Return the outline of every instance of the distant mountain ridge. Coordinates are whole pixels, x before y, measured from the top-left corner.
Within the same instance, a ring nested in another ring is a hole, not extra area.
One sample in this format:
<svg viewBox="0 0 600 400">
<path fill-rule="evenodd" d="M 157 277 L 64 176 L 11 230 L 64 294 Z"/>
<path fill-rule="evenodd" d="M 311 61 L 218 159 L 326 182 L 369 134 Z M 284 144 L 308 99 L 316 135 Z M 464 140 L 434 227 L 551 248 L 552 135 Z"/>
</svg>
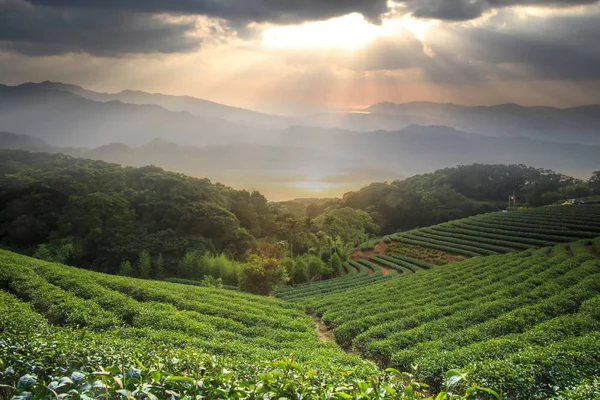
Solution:
<svg viewBox="0 0 600 400">
<path fill-rule="evenodd" d="M 45 81 L 38 83 L 27 82 L 16 87 L 35 87 L 43 89 L 65 91 L 96 102 L 108 102 L 117 100 L 123 103 L 142 105 L 158 105 L 170 111 L 179 112 L 185 111 L 200 117 L 220 118 L 231 122 L 264 128 L 283 127 L 287 126 L 287 118 L 246 109 L 222 104 L 207 100 L 185 95 L 181 96 L 147 92 L 136 90 L 126 90 L 116 93 L 103 93 L 85 89 L 80 86 L 58 82 Z"/>
<path fill-rule="evenodd" d="M 465 106 L 448 103 L 417 102 L 411 103 L 393 103 L 387 102 L 374 104 L 363 111 L 398 119 L 422 118 L 427 119 L 429 123 L 454 127 L 460 130 L 494 136 L 517 136 L 564 142 L 576 142 L 594 144 L 600 144 L 600 105 L 590 105 L 566 108 L 558 108 L 543 106 L 523 106 L 512 103 L 488 106 Z"/>
<path fill-rule="evenodd" d="M 432 125 L 450 126 L 462 131 L 498 137 L 524 137 L 546 141 L 571 142 L 600 145 L 600 105 L 590 105 L 567 108 L 559 108 L 544 106 L 523 106 L 512 103 L 487 106 L 468 106 L 449 103 L 421 102 L 398 103 L 388 102 L 377 103 L 356 112 L 341 112 L 319 113 L 302 116 L 284 116 L 268 114 L 188 96 L 181 96 L 149 93 L 141 91 L 125 90 L 118 93 L 99 93 L 76 85 L 46 81 L 40 83 L 25 83 L 12 88 L 47 90 L 55 92 L 66 92 L 94 102 L 107 103 L 114 101 L 134 105 L 155 105 L 172 112 L 187 112 L 198 118 L 213 118 L 237 125 L 237 130 L 246 132 L 248 127 L 260 136 L 268 135 L 268 130 L 279 130 L 299 126 L 310 128 L 330 128 L 364 132 L 380 130 L 397 131 L 414 124 L 427 126 Z M 0 129 L 16 130 L 0 125 Z M 195 125 L 211 126 L 206 122 Z"/>
<path fill-rule="evenodd" d="M 46 85 L 26 84 L 18 86 L 10 86 L 0 85 L 0 129 L 20 133 L 43 139 L 52 145 L 67 146 L 83 146 L 94 147 L 113 142 L 120 142 L 131 145 L 140 145 L 155 137 L 160 137 L 183 144 L 206 145 L 244 141 L 244 133 L 253 134 L 255 130 L 213 117 L 199 117 L 187 111 L 173 112 L 159 105 L 149 104 L 140 105 L 113 100 L 105 102 L 94 101 L 65 90 L 60 90 Z"/>
<path fill-rule="evenodd" d="M 124 92 L 127 96 L 116 99 L 73 85 L 44 82 L 10 86 L 0 85 L 0 131 L 13 132 L 27 136 L 0 135 L 0 147 L 38 151 L 58 152 L 134 166 L 154 164 L 170 170 L 218 180 L 232 186 L 260 190 L 270 198 L 317 197 L 337 196 L 374 181 L 382 181 L 429 172 L 450 166 L 475 163 L 522 164 L 551 169 L 584 178 L 599 169 L 600 139 L 600 113 L 594 112 L 598 106 L 588 106 L 562 110 L 549 107 L 523 107 L 516 105 L 473 107 L 432 103 L 384 104 L 372 106 L 376 113 L 330 113 L 287 119 L 281 128 L 263 128 L 209 115 L 201 116 L 189 110 L 172 111 L 158 104 L 138 104 L 126 102 L 128 95 L 138 98 L 137 92 Z M 263 118 L 266 122 L 271 116 L 241 109 L 240 113 Z M 163 95 L 142 94 L 146 102 Z M 471 128 L 481 124 L 481 130 L 459 129 L 461 123 Z M 578 121 L 583 128 L 562 130 Z M 239 109 L 223 106 L 227 112 L 237 113 Z M 195 99 L 194 104 L 204 104 L 202 100 Z M 106 101 L 92 99 L 99 96 Z"/>
</svg>

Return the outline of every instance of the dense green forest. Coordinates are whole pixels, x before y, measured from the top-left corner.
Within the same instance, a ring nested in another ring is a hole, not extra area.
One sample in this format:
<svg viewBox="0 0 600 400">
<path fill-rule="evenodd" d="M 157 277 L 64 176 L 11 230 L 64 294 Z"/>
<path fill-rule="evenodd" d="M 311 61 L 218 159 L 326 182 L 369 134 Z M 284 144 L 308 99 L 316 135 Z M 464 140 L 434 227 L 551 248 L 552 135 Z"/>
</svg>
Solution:
<svg viewBox="0 0 600 400">
<path fill-rule="evenodd" d="M 343 274 L 342 265 L 355 247 L 371 237 L 447 221 L 505 207 L 507 195 L 515 193 L 517 204 L 528 206 L 548 204 L 562 199 L 600 193 L 600 172 L 587 182 L 550 171 L 518 165 L 477 165 L 455 167 L 390 183 L 374 183 L 358 191 L 348 193 L 341 199 L 292 201 L 272 204 L 261 193 L 234 189 L 220 184 L 166 171 L 154 166 L 136 168 L 54 154 L 4 150 L 0 154 L 0 243 L 2 247 L 40 258 L 98 271 L 150 278 L 175 278 L 198 282 L 210 277 L 206 284 L 223 284 L 266 293 L 282 282 L 297 283 Z M 268 282 L 264 287 L 256 282 Z"/>
<path fill-rule="evenodd" d="M 582 197 L 600 193 L 600 171 L 595 172 L 588 181 L 578 179 L 546 169 L 538 169 L 522 165 L 494 165 L 475 164 L 467 166 L 461 166 L 439 170 L 432 173 L 415 176 L 405 180 L 388 183 L 374 183 L 355 192 L 346 193 L 340 205 L 361 209 L 369 213 L 380 227 L 382 235 L 435 224 L 507 207 L 508 196 L 515 194 L 515 206 L 536 207 L 556 203 L 565 199 Z"/>
<path fill-rule="evenodd" d="M 598 394 L 598 314 L 600 238 L 600 209 L 599 205 L 535 207 L 600 193 L 600 172 L 587 181 L 524 166 L 482 165 L 461 166 L 389 183 L 375 183 L 338 199 L 311 199 L 272 203 L 258 192 L 247 192 L 153 167 L 134 168 L 54 154 L 5 151 L 0 153 L 0 245 L 35 258 L 0 250 L 0 397 L 21 400 L 36 398 L 190 398 L 418 399 L 440 393 L 440 399 L 521 398 L 589 399 Z M 484 213 L 501 209 L 514 194 L 512 211 Z M 226 289 L 237 289 L 280 298 L 266 297 Z"/>
</svg>

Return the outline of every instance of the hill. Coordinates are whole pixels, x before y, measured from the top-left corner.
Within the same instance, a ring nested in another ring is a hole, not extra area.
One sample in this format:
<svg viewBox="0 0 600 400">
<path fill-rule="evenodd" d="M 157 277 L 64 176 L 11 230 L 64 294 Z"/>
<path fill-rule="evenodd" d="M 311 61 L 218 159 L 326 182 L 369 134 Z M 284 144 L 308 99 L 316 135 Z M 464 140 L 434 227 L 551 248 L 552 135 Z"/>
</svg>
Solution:
<svg viewBox="0 0 600 400">
<path fill-rule="evenodd" d="M 276 296 L 301 305 L 317 318 L 341 346 L 385 367 L 407 370 L 417 365 L 420 377 L 436 391 L 442 388 L 441 372 L 449 368 L 460 368 L 471 372 L 477 381 L 501 391 L 506 398 L 550 398 L 556 389 L 576 385 L 581 381 L 593 379 L 600 364 L 600 313 L 600 206 L 555 206 L 505 213 L 491 213 L 397 234 L 366 243 L 345 266 L 346 273 L 343 277 L 315 283 L 280 288 Z"/>
<path fill-rule="evenodd" d="M 50 257 L 73 265 L 117 274 L 120 264 L 126 261 L 134 263 L 142 251 L 148 251 L 155 261 L 160 257 L 164 262 L 162 274 L 172 276 L 177 273 L 179 261 L 189 252 L 225 252 L 231 257 L 244 260 L 249 250 L 255 246 L 255 239 L 276 235 L 279 228 L 275 222 L 277 213 L 269 208 L 266 198 L 257 192 L 238 191 L 225 186 L 211 183 L 208 179 L 198 179 L 166 171 L 154 166 L 139 168 L 125 168 L 118 165 L 55 154 L 0 150 L 0 245 L 32 256 L 38 249 Z M 68 253 L 59 256 L 64 249 Z"/>
<path fill-rule="evenodd" d="M 570 252 L 568 243 L 578 239 L 588 241 L 600 236 L 600 207 L 595 205 L 571 206 L 547 207 L 503 213 L 488 213 L 427 227 L 412 230 L 369 240 L 358 247 L 345 265 L 345 273 L 343 277 L 314 283 L 280 287 L 277 292 L 277 296 L 285 300 L 300 301 L 368 285 L 392 278 L 409 276 L 413 274 L 431 270 L 436 267 L 461 262 L 473 257 L 490 256 L 559 245 L 559 252 Z"/>
<path fill-rule="evenodd" d="M 44 82 L 14 86 L 0 86 L 0 130 L 22 134 L 46 141 L 52 152 L 60 152 L 135 166 L 154 164 L 172 170 L 200 177 L 208 176 L 228 184 L 261 191 L 274 200 L 284 200 L 298 197 L 337 197 L 375 181 L 390 181 L 417 174 L 428 173 L 447 166 L 478 163 L 521 164 L 560 171 L 579 178 L 587 178 L 596 168 L 600 142 L 578 140 L 578 128 L 572 126 L 559 142 L 549 133 L 536 135 L 522 134 L 523 129 L 516 126 L 506 135 L 485 134 L 484 130 L 460 129 L 452 121 L 415 119 L 386 125 L 351 123 L 343 130 L 309 118 L 299 118 L 288 124 L 264 122 L 271 128 L 246 122 L 244 114 L 251 120 L 265 115 L 225 106 L 205 104 L 203 100 L 134 92 L 113 95 L 97 93 L 75 86 Z M 170 143 L 159 153 L 145 147 L 155 139 Z M 381 118 L 381 113 L 371 114 L 352 114 L 353 118 Z M 547 112 L 561 114 L 563 110 L 553 110 Z M 502 125 L 496 122 L 482 127 Z"/>
<path fill-rule="evenodd" d="M 232 377 L 223 378 L 224 368 L 234 369 L 240 390 L 248 377 L 259 380 L 259 371 L 277 370 L 279 366 L 270 364 L 271 360 L 293 355 L 295 361 L 307 366 L 318 365 L 332 379 L 339 365 L 344 365 L 362 375 L 375 372 L 374 366 L 346 354 L 337 347 L 319 341 L 309 317 L 293 305 L 275 299 L 228 291 L 106 275 L 29 258 L 0 250 L 0 357 L 5 367 L 13 368 L 6 380 L 35 372 L 35 380 L 47 384 L 66 373 L 69 377 L 74 370 L 94 378 L 92 372 L 101 367 L 115 375 L 119 365 L 127 369 L 131 363 L 136 368 L 121 376 L 121 389 L 129 389 L 129 378 L 144 376 L 144 383 L 153 383 L 154 389 L 146 388 L 146 393 L 155 392 L 158 397 L 165 398 L 155 385 L 163 385 L 177 391 L 185 389 L 177 382 L 187 383 L 188 378 L 200 379 L 206 374 L 214 380 L 212 388 L 205 386 L 200 390 L 225 390 Z M 15 345 L 27 350 L 31 355 L 10 351 Z M 44 358 L 32 357 L 31 353 L 44 353 Z M 93 392 L 92 386 L 78 391 Z M 243 370 L 248 365 L 253 365 L 254 370 Z M 54 391 L 61 392 L 61 387 L 51 387 Z M 62 366 L 68 368 L 68 373 L 61 371 Z M 185 373 L 187 378 L 176 378 Z"/>
<path fill-rule="evenodd" d="M 480 385 L 493 386 L 507 398 L 547 398 L 558 390 L 592 380 L 600 362 L 600 261 L 596 258 L 600 249 L 600 239 L 594 239 L 595 249 L 586 248 L 587 242 L 573 242 L 566 246 L 477 258 L 402 278 L 384 280 L 368 286 L 313 298 L 303 306 L 313 309 L 332 330 L 336 341 L 382 364 L 408 370 L 418 362 L 414 375 L 396 375 L 396 369 L 378 371 L 373 364 L 344 353 L 332 343 L 320 342 L 308 316 L 296 305 L 281 300 L 228 291 L 106 275 L 0 251 L 0 356 L 7 368 L 1 377 L 6 393 L 24 395 L 50 390 L 58 395 L 73 390 L 93 396 L 144 391 L 146 397 L 167 398 L 173 394 L 199 394 L 212 398 L 244 398 L 258 391 L 269 397 L 292 397 L 302 392 L 308 400 L 320 398 L 329 390 L 338 393 L 332 398 L 373 397 L 377 391 L 405 393 L 403 399 L 423 398 L 419 379 L 432 385 L 428 393 L 458 385 L 457 390 L 468 387 L 475 398 L 487 398 Z M 460 367 L 465 373 L 454 369 L 442 378 L 444 370 Z"/>
<path fill-rule="evenodd" d="M 372 119 L 384 121 L 382 130 L 386 128 L 390 121 L 401 120 L 408 124 L 446 125 L 461 130 L 502 137 L 526 137 L 532 139 L 541 139 L 562 142 L 572 142 L 592 144 L 596 145 L 600 143 L 596 133 L 600 125 L 600 105 L 591 105 L 561 109 L 552 107 L 527 107 L 516 104 L 504 104 L 489 106 L 465 106 L 461 105 L 426 102 L 416 102 L 399 104 L 386 102 L 374 104 L 362 111 L 373 113 Z"/>
<path fill-rule="evenodd" d="M 476 257 L 448 266 L 435 267 L 429 271 L 346 291 L 309 298 L 303 302 L 308 309 L 313 310 L 332 331 L 337 342 L 385 366 L 406 370 L 417 364 L 419 375 L 435 389 L 443 385 L 437 375 L 447 367 L 467 369 L 479 381 L 502 392 L 508 398 L 549 398 L 555 393 L 553 387 L 565 388 L 594 377 L 600 364 L 600 313 L 600 280 L 599 239 L 595 239 L 595 250 L 588 247 L 589 241 L 571 243 L 565 246 L 483 257 Z"/>
<path fill-rule="evenodd" d="M 156 399 L 171 399 L 175 397 L 196 397 L 230 399 L 253 398 L 291 398 L 320 399 L 324 397 L 342 399 L 354 397 L 373 399 L 383 393 L 402 393 L 402 399 L 411 400 L 422 398 L 425 393 L 422 386 L 396 371 L 379 371 L 374 364 L 345 353 L 334 344 L 319 339 L 309 316 L 293 304 L 276 299 L 228 291 L 106 275 L 33 259 L 0 250 L 0 358 L 5 368 L 0 376 L 3 396 L 25 397 L 53 395 L 61 398 L 76 395 L 84 398 L 134 396 Z M 464 378 L 461 372 L 455 371 L 446 375 L 454 380 L 448 385 L 449 389 Z M 486 393 L 473 386 L 471 393 Z"/>
<path fill-rule="evenodd" d="M 84 99 L 102 103 L 119 102 L 134 105 L 157 105 L 164 109 L 176 112 L 186 111 L 197 117 L 215 118 L 244 126 L 265 129 L 285 129 L 296 126 L 339 129 L 365 132 L 381 130 L 390 131 L 400 131 L 412 125 L 442 125 L 468 132 L 505 138 L 516 137 L 566 143 L 579 143 L 600 145 L 596 133 L 600 126 L 600 105 L 592 105 L 561 109 L 553 107 L 523 106 L 516 104 L 502 104 L 490 106 L 468 106 L 444 103 L 426 102 L 394 103 L 386 102 L 374 104 L 364 109 L 349 112 L 339 111 L 296 116 L 279 116 L 226 105 L 190 96 L 179 96 L 131 90 L 125 90 L 118 93 L 101 93 L 70 84 L 46 81 L 38 83 L 29 82 L 16 86 L 21 89 L 34 90 L 59 91 L 72 94 Z"/>
<path fill-rule="evenodd" d="M 502 391 L 507 398 L 549 398 L 553 386 L 565 387 L 593 377 L 599 365 L 600 311 L 600 207 L 594 205 L 545 207 L 506 213 L 490 213 L 396 234 L 365 243 L 345 266 L 347 274 L 343 277 L 315 283 L 279 288 L 277 297 L 298 303 L 322 320 L 338 344 L 386 367 L 407 370 L 418 364 L 420 376 L 438 391 L 442 386 L 440 373 L 449 368 L 461 368 L 472 372 L 483 382 Z"/>
<path fill-rule="evenodd" d="M 397 253 L 416 254 L 416 258 L 427 257 L 412 249 L 419 247 L 469 257 L 506 253 L 531 248 L 550 246 L 579 239 L 589 239 L 600 235 L 600 207 L 593 205 L 581 206 L 555 206 L 484 214 L 427 227 L 389 235 L 382 241 L 375 239 L 361 245 L 360 250 L 355 256 L 360 257 L 362 252 Z"/>
<path fill-rule="evenodd" d="M 156 137 L 168 138 L 183 144 L 206 145 L 228 143 L 234 140 L 243 141 L 242 131 L 250 135 L 252 130 L 215 117 L 206 116 L 198 117 L 186 111 L 176 112 L 168 110 L 158 105 L 123 103 L 117 100 L 102 102 L 93 101 L 64 90 L 58 90 L 36 85 L 12 86 L 0 85 L 0 129 L 29 135 L 44 140 L 54 146 L 99 146 L 118 141 L 130 145 L 140 145 Z"/>
</svg>

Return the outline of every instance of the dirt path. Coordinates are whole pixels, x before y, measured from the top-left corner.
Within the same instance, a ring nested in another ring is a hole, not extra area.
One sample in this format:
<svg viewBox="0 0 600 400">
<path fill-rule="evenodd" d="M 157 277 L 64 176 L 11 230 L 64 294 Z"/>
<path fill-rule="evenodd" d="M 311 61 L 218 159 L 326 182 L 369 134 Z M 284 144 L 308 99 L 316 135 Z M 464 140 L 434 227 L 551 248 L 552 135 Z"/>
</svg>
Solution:
<svg viewBox="0 0 600 400">
<path fill-rule="evenodd" d="M 398 254 L 418 260 L 427 262 L 434 265 L 438 265 L 436 260 L 439 258 L 443 259 L 444 265 L 451 264 L 465 260 L 467 257 L 445 251 L 434 250 L 415 245 L 403 244 L 403 247 L 411 251 L 407 252 L 393 251 L 397 249 L 390 249 L 389 253 L 385 253 L 389 246 L 397 244 L 402 242 L 393 241 L 389 243 L 381 241 L 375 245 L 373 250 L 367 251 L 355 251 L 350 257 L 351 260 L 363 259 L 363 258 L 367 259 L 372 256 L 381 254 L 386 255 L 391 255 Z"/>
<path fill-rule="evenodd" d="M 327 328 L 327 327 L 322 321 L 319 317 L 314 314 L 310 314 L 312 321 L 315 326 L 316 331 L 320 340 L 326 342 L 331 342 L 335 343 L 335 340 L 333 332 Z"/>
<path fill-rule="evenodd" d="M 600 254 L 595 251 L 592 245 L 590 245 L 586 246 L 591 255 L 592 254 L 595 258 L 600 260 Z"/>
<path fill-rule="evenodd" d="M 385 251 L 389 245 L 390 246 L 392 243 L 393 242 L 387 243 L 381 240 L 374 248 L 374 252 L 380 254 L 385 254 Z"/>
</svg>

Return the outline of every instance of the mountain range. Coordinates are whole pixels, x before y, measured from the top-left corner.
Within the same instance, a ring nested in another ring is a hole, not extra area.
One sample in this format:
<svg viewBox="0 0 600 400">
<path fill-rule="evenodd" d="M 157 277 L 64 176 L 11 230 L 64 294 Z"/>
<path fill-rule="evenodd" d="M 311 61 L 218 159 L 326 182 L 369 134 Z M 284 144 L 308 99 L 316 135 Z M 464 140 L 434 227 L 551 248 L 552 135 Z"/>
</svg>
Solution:
<svg viewBox="0 0 600 400">
<path fill-rule="evenodd" d="M 154 164 L 168 169 L 214 180 L 238 187 L 261 190 L 271 199 L 339 195 L 373 181 L 391 180 L 458 164 L 485 163 L 518 163 L 556 170 L 584 178 L 600 168 L 600 106 L 560 109 L 548 107 L 524 107 L 510 104 L 486 107 L 472 107 L 433 103 L 380 103 L 356 112 L 315 114 L 308 116 L 282 116 L 265 114 L 186 96 L 176 96 L 129 91 L 111 94 L 95 92 L 73 85 L 49 82 L 10 86 L 0 85 L 0 140 L 0 147 L 62 153 L 134 166 Z"/>
</svg>

